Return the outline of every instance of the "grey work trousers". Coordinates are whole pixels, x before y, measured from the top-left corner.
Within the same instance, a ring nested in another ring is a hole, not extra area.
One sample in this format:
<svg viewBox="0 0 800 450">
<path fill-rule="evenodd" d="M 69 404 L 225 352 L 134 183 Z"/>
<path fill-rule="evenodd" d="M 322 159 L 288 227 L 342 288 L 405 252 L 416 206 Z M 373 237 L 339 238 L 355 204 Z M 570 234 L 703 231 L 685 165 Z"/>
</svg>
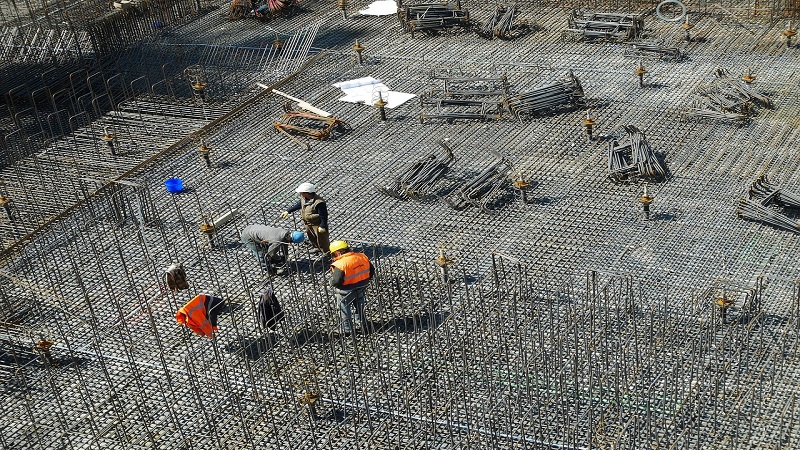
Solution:
<svg viewBox="0 0 800 450">
<path fill-rule="evenodd" d="M 366 287 L 362 287 L 350 290 L 335 289 L 336 297 L 339 303 L 342 328 L 345 333 L 349 333 L 352 331 L 353 319 L 361 326 L 362 330 L 366 331 L 367 320 L 364 312 L 365 304 L 365 295 Z"/>
</svg>

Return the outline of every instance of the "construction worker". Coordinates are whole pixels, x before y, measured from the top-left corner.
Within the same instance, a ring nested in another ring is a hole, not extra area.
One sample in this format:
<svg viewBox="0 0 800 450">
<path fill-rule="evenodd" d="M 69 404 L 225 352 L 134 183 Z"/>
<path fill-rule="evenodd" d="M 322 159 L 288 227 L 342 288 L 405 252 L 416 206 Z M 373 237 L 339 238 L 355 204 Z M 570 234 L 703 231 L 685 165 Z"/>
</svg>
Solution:
<svg viewBox="0 0 800 450">
<path fill-rule="evenodd" d="M 281 275 L 285 273 L 285 266 L 287 258 L 288 243 L 301 243 L 304 239 L 303 233 L 282 228 L 273 227 L 257 224 L 246 226 L 241 233 L 241 240 L 245 245 L 256 257 L 262 269 L 270 273 Z"/>
<path fill-rule="evenodd" d="M 337 240 L 330 244 L 333 260 L 331 267 L 332 275 L 330 283 L 334 288 L 336 297 L 339 302 L 343 332 L 347 335 L 352 334 L 353 316 L 353 308 L 355 308 L 355 320 L 360 326 L 362 330 L 367 331 L 367 321 L 364 312 L 366 286 L 374 275 L 374 269 L 367 256 L 362 253 L 351 250 L 347 241 Z"/>
<path fill-rule="evenodd" d="M 327 208 L 325 200 L 316 193 L 316 187 L 313 183 L 303 182 L 295 190 L 300 196 L 299 201 L 285 211 L 281 213 L 281 218 L 286 218 L 292 212 L 299 211 L 306 228 L 306 233 L 310 242 L 315 248 L 315 252 L 329 253 L 328 214 Z"/>
</svg>

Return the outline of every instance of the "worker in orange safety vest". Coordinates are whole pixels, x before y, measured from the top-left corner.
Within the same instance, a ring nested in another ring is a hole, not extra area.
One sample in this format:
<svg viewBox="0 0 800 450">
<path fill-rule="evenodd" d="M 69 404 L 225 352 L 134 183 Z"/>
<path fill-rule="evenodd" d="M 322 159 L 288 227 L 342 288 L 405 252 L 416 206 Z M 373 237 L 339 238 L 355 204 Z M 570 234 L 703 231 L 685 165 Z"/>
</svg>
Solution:
<svg viewBox="0 0 800 450">
<path fill-rule="evenodd" d="M 334 260 L 331 265 L 332 275 L 330 283 L 334 288 L 336 297 L 339 302 L 342 330 L 346 336 L 352 333 L 353 317 L 363 331 L 366 332 L 368 323 L 364 311 L 366 286 L 374 275 L 374 269 L 367 256 L 362 253 L 352 251 L 346 241 L 339 240 L 330 243 L 330 250 Z"/>
<path fill-rule="evenodd" d="M 176 321 L 180 324 L 185 325 L 190 328 L 193 332 L 201 336 L 213 337 L 213 333 L 218 329 L 217 324 L 217 317 L 224 305 L 224 299 L 203 293 L 198 295 L 193 298 L 177 311 L 176 316 Z"/>
</svg>

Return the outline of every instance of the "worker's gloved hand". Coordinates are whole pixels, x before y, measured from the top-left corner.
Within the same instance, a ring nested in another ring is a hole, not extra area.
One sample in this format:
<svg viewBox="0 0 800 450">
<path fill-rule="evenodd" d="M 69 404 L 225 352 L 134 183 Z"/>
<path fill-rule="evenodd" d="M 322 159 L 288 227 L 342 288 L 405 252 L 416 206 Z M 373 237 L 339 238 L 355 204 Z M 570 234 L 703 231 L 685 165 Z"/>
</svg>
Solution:
<svg viewBox="0 0 800 450">
<path fill-rule="evenodd" d="M 318 230 L 318 232 L 323 233 L 327 233 L 327 232 L 326 228 L 322 227 L 319 227 Z"/>
<path fill-rule="evenodd" d="M 283 211 L 280 215 L 281 218 L 285 218 L 288 217 L 289 213 L 288 211 Z"/>
</svg>

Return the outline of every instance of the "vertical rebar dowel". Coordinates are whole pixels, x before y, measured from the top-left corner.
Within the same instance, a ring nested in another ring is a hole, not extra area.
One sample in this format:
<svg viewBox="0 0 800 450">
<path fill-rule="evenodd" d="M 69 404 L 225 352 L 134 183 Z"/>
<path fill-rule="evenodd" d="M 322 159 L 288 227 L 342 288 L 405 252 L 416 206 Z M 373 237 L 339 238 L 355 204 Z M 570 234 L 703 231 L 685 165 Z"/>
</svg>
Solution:
<svg viewBox="0 0 800 450">
<path fill-rule="evenodd" d="M 353 48 L 357 56 L 357 60 L 359 65 L 363 65 L 364 61 L 363 60 L 363 52 L 365 49 L 365 47 L 359 43 L 358 39 L 356 39 Z"/>
<path fill-rule="evenodd" d="M 377 106 L 379 118 L 382 122 L 387 120 L 386 111 L 386 106 L 388 103 L 383 98 L 383 93 L 379 91 L 379 98 L 376 102 L 375 105 Z"/>
</svg>

